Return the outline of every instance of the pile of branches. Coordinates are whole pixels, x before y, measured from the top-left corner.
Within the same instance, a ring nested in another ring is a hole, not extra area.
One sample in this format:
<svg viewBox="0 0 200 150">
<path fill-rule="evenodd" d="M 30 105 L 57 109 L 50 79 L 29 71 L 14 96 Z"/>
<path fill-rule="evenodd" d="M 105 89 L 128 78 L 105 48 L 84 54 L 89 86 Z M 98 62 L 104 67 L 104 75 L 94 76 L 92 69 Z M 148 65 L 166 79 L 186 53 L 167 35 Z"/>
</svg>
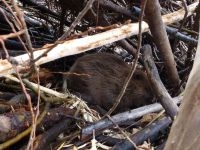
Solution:
<svg viewBox="0 0 200 150">
<path fill-rule="evenodd" d="M 200 4 L 194 0 L 181 1 L 159 0 L 140 1 L 132 0 L 44 0 L 28 0 L 8 1 L 2 0 L 0 3 L 0 51 L 1 57 L 0 64 L 0 114 L 0 149 L 10 148 L 23 149 L 70 149 L 74 148 L 79 149 L 93 149 L 97 148 L 106 149 L 149 149 L 153 148 L 162 150 L 166 142 L 171 124 L 178 112 L 178 105 L 182 99 L 182 95 L 190 73 L 198 43 L 199 27 Z M 114 115 L 108 115 L 103 117 L 97 112 L 90 108 L 85 102 L 75 95 L 62 91 L 61 76 L 66 73 L 71 65 L 71 58 L 74 63 L 77 54 L 87 55 L 87 53 L 96 53 L 100 51 L 105 51 L 111 53 L 117 53 L 122 56 L 125 60 L 145 67 L 150 78 L 151 83 L 159 102 L 122 113 Z M 57 67 L 64 64 L 59 62 L 60 58 L 64 58 L 64 63 L 68 67 Z"/>
</svg>

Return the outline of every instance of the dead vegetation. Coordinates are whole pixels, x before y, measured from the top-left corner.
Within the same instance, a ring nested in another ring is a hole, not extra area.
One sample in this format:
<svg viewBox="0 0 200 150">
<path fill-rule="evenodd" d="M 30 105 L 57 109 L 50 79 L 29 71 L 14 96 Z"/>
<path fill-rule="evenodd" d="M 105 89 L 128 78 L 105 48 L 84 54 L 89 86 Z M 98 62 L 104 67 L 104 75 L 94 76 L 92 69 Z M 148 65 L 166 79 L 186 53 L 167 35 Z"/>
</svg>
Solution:
<svg viewBox="0 0 200 150">
<path fill-rule="evenodd" d="M 0 52 L 1 56 L 0 67 L 0 149 L 111 149 L 165 149 L 194 149 L 199 147 L 199 92 L 199 57 L 200 45 L 198 39 L 199 33 L 200 3 L 194 0 L 181 1 L 163 0 L 143 0 L 139 1 L 127 0 L 42 0 L 36 1 L 32 0 L 0 0 Z M 70 74 L 69 69 L 79 56 L 102 52 L 120 56 L 125 61 L 131 65 L 130 70 L 119 90 L 112 106 L 107 113 L 99 112 L 97 108 L 86 103 L 83 96 L 70 92 L 62 77 Z M 138 67 L 146 70 L 147 74 L 156 102 L 150 105 L 146 105 L 117 114 L 116 109 L 122 100 L 129 83 Z M 180 112 L 178 106 L 183 98 L 184 100 Z M 168 141 L 167 139 L 173 120 L 174 122 Z"/>
</svg>

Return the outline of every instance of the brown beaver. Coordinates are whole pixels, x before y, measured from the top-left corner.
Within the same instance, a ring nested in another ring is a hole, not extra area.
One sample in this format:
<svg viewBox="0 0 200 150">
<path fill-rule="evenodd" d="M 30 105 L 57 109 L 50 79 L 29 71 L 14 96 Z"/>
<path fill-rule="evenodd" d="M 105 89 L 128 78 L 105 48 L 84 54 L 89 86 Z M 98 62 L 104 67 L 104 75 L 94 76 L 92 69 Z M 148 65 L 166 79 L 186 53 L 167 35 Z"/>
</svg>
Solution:
<svg viewBox="0 0 200 150">
<path fill-rule="evenodd" d="M 93 54 L 86 55 L 77 59 L 73 66 L 71 67 L 70 72 L 67 76 L 67 85 L 69 89 L 82 97 L 82 99 L 93 105 L 97 105 L 104 109 L 108 111 L 112 107 L 115 102 L 117 97 L 120 92 L 126 78 L 127 77 L 131 67 L 118 57 L 112 54 L 104 53 L 99 53 Z M 132 78 L 121 101 L 116 110 L 117 111 L 123 111 L 135 108 L 152 102 L 153 95 L 147 77 L 146 73 L 140 69 L 136 69 Z"/>
</svg>

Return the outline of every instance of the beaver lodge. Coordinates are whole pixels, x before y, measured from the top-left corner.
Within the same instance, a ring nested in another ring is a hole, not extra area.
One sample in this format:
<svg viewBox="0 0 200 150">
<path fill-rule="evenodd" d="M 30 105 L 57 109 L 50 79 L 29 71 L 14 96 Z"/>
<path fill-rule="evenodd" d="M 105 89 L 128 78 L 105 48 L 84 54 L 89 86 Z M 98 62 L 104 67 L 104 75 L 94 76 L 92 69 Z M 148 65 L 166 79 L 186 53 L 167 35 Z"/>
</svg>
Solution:
<svg viewBox="0 0 200 150">
<path fill-rule="evenodd" d="M 0 5 L 0 118 L 0 149 L 28 149 L 32 150 L 55 149 L 100 149 L 105 150 L 109 149 L 122 150 L 136 149 L 141 150 L 171 150 L 200 149 L 200 118 L 200 71 L 200 40 L 199 35 L 200 21 L 200 2 L 196 0 L 179 1 L 149 0 L 59 0 L 13 0 L 9 1 L 1 0 Z"/>
</svg>

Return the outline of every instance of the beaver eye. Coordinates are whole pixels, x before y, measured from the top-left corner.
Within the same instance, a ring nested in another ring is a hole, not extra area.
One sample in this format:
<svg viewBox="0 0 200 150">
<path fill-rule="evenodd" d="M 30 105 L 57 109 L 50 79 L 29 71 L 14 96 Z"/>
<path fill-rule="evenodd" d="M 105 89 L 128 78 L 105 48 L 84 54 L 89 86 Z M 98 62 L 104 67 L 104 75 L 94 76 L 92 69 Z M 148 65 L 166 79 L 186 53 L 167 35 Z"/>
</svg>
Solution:
<svg viewBox="0 0 200 150">
<path fill-rule="evenodd" d="M 137 74 L 135 76 L 134 74 L 134 79 L 138 80 L 142 80 L 143 78 L 141 75 Z"/>
</svg>

